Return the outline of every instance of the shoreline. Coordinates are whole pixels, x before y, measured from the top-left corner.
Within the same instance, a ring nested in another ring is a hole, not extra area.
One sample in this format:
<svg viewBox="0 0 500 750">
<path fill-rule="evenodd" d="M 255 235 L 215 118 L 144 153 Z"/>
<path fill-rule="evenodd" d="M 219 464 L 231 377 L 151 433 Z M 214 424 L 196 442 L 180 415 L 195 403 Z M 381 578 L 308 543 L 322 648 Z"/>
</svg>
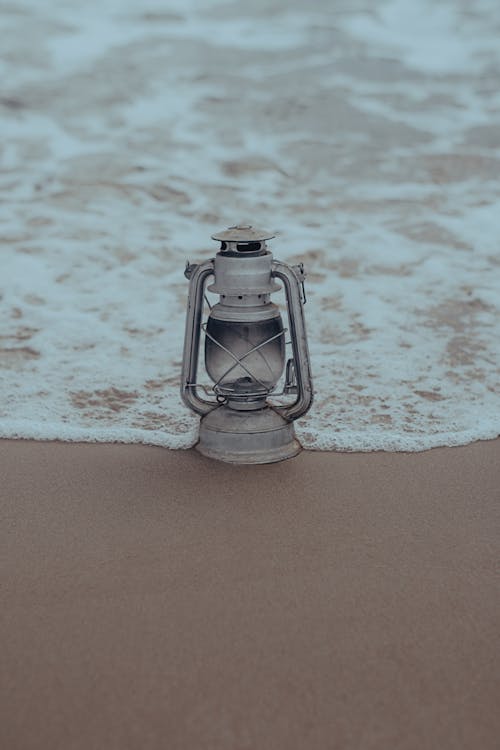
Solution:
<svg viewBox="0 0 500 750">
<path fill-rule="evenodd" d="M 160 431 L 132 430 L 128 436 L 123 438 L 118 437 L 124 430 L 116 428 L 107 428 L 96 431 L 94 427 L 87 432 L 83 428 L 67 425 L 43 423 L 39 432 L 26 420 L 18 420 L 14 429 L 4 430 L 0 423 L 0 442 L 19 441 L 53 443 L 57 444 L 132 445 L 160 448 L 173 451 L 188 451 L 194 448 L 196 443 L 187 437 L 189 433 L 177 435 Z M 307 444 L 301 446 L 303 451 L 314 453 L 357 453 L 362 454 L 382 452 L 415 454 L 441 448 L 466 447 L 478 442 L 489 442 L 500 439 L 497 426 L 485 428 L 475 432 L 469 430 L 458 433 L 438 433 L 428 436 L 434 443 L 425 447 L 420 447 L 421 437 L 416 437 L 409 432 L 406 436 L 384 432 L 381 447 L 358 447 L 363 443 L 359 433 L 349 441 L 350 446 L 354 442 L 354 447 L 344 447 L 345 441 L 326 447 L 312 447 Z M 64 438 L 56 436 L 64 429 L 67 433 Z M 303 444 L 303 437 L 298 430 L 297 439 Z M 321 442 L 320 438 L 315 438 L 316 442 Z"/>
<path fill-rule="evenodd" d="M 114 748 L 245 748 L 370 750 L 475 747 L 494 750 L 499 736 L 498 689 L 500 611 L 495 570 L 498 557 L 500 446 L 499 439 L 453 448 L 436 448 L 417 453 L 304 451 L 289 462 L 241 467 L 210 461 L 196 452 L 137 445 L 1 440 L 0 533 L 3 665 L 0 677 L 0 744 L 10 750 Z"/>
</svg>

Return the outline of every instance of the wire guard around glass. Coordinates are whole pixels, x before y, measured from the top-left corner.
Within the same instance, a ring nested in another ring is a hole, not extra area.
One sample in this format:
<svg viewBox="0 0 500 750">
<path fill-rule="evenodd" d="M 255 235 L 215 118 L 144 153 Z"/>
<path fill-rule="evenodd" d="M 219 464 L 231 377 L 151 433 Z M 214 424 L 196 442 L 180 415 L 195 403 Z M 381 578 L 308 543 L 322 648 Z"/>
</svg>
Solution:
<svg viewBox="0 0 500 750">
<path fill-rule="evenodd" d="M 210 316 L 204 327 L 206 336 L 205 343 L 205 358 L 207 373 L 214 382 L 214 392 L 229 402 L 236 400 L 255 399 L 256 404 L 273 391 L 283 372 L 285 361 L 285 353 L 284 330 L 281 316 L 275 316 L 267 320 L 255 322 L 229 322 Z"/>
</svg>

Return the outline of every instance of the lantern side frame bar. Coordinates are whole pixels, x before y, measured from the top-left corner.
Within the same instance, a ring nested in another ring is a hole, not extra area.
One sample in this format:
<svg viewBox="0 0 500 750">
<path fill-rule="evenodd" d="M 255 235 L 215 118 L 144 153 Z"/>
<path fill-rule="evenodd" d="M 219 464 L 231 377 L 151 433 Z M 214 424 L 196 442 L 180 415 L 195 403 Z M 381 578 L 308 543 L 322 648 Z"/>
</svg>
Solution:
<svg viewBox="0 0 500 750">
<path fill-rule="evenodd" d="M 214 275 L 214 260 L 212 259 L 201 264 L 190 266 L 189 271 L 189 281 L 188 304 L 186 319 L 182 369 L 181 378 L 181 398 L 186 406 L 202 416 L 208 413 L 220 405 L 216 402 L 201 398 L 197 392 L 197 376 L 201 330 L 201 323 L 206 282 L 209 276 Z"/>
<path fill-rule="evenodd" d="M 272 265 L 271 275 L 280 279 L 284 284 L 291 338 L 298 393 L 297 399 L 290 405 L 272 407 L 289 421 L 294 420 L 302 416 L 311 408 L 313 401 L 313 390 L 309 351 L 307 341 L 301 293 L 301 286 L 304 280 L 304 274 L 300 268 L 300 279 L 295 269 L 280 260 L 273 260 Z"/>
</svg>

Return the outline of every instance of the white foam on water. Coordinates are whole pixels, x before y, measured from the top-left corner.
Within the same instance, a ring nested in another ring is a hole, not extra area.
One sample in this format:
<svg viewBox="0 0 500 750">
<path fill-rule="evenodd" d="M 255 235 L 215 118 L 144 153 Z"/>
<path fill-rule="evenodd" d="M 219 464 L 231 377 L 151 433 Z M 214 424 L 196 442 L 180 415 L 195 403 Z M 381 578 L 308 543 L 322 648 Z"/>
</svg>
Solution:
<svg viewBox="0 0 500 750">
<path fill-rule="evenodd" d="M 355 12 L 343 18 L 342 25 L 356 37 L 371 45 L 380 45 L 381 49 L 392 50 L 407 66 L 428 73 L 446 74 L 469 73 L 471 69 L 478 73 L 482 70 L 485 55 L 496 55 L 498 47 L 498 8 L 492 0 L 476 3 L 471 7 L 458 0 L 436 3 L 431 0 L 391 0 L 380 4 L 375 9 L 367 7 L 360 12 Z M 493 22 L 488 29 L 488 21 Z"/>
<path fill-rule="evenodd" d="M 322 450 L 418 450 L 496 437 L 500 432 L 500 90 L 500 8 L 494 0 L 474 3 L 395 0 L 349 4 L 320 0 L 308 9 L 297 0 L 252 3 L 194 2 L 88 2 L 23 0 L 0 10 L 0 30 L 3 40 L 0 160 L 0 437 L 147 443 L 185 449 L 197 442 L 198 419 L 180 402 L 179 384 L 187 288 L 183 264 L 212 257 L 217 248 L 209 235 L 242 219 L 279 232 L 271 247 L 276 257 L 291 263 L 304 261 L 308 273 L 306 310 L 315 388 L 315 406 L 296 426 L 304 447 Z"/>
</svg>

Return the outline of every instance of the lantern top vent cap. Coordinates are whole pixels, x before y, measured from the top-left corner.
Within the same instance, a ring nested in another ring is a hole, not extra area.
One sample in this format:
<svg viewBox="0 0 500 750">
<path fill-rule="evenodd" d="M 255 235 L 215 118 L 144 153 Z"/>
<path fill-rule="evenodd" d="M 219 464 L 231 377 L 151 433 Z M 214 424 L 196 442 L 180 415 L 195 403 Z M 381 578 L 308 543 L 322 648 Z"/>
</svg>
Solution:
<svg viewBox="0 0 500 750">
<path fill-rule="evenodd" d="M 275 234 L 264 230 L 255 228 L 251 225 L 245 224 L 240 224 L 221 231 L 211 235 L 212 239 L 223 242 L 249 243 L 250 242 L 261 242 L 275 237 Z"/>
</svg>

